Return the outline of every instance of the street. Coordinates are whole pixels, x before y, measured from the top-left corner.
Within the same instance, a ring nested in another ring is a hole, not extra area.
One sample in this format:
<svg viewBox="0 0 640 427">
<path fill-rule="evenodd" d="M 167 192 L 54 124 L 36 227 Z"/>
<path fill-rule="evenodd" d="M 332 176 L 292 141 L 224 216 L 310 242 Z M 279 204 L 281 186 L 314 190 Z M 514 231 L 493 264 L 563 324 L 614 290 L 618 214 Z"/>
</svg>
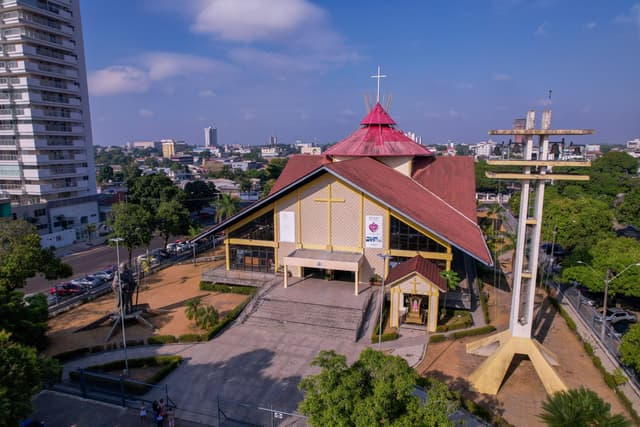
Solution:
<svg viewBox="0 0 640 427">
<path fill-rule="evenodd" d="M 40 276 L 28 280 L 26 287 L 22 290 L 25 294 L 41 292 L 47 292 L 53 286 L 58 283 L 69 280 L 72 278 L 79 277 L 98 271 L 110 265 L 114 265 L 117 263 L 116 248 L 105 245 L 102 245 L 89 248 L 87 250 L 62 257 L 62 260 L 73 268 L 73 275 L 67 279 L 47 280 Z M 149 248 L 150 251 L 156 248 L 161 248 L 163 244 L 163 238 L 156 237 L 152 241 Z M 121 262 L 128 262 L 128 252 L 127 248 L 120 246 L 120 256 Z M 146 248 L 136 248 L 133 252 L 133 261 L 135 264 L 135 257 L 146 252 Z"/>
</svg>

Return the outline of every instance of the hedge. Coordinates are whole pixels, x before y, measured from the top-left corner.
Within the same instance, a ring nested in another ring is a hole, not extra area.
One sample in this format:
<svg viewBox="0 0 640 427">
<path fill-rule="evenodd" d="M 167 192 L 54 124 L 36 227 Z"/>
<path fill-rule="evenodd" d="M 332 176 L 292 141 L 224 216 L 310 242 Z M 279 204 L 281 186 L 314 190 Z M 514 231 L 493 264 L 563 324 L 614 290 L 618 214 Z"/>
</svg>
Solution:
<svg viewBox="0 0 640 427">
<path fill-rule="evenodd" d="M 147 343 L 150 345 L 161 344 L 176 343 L 178 340 L 175 336 L 171 335 L 155 335 L 157 336 L 152 336 L 148 338 Z"/>
<path fill-rule="evenodd" d="M 469 336 L 474 336 L 481 335 L 493 332 L 497 329 L 492 325 L 488 325 L 482 327 L 460 331 L 455 332 L 451 334 L 452 339 L 457 339 Z"/>
<path fill-rule="evenodd" d="M 256 293 L 258 288 L 249 286 L 233 285 L 214 283 L 205 281 L 201 281 L 199 286 L 201 290 L 207 291 L 211 291 L 223 293 L 231 293 L 248 295 L 252 295 Z"/>
<path fill-rule="evenodd" d="M 179 336 L 178 339 L 179 342 L 197 342 L 201 341 L 201 335 L 192 333 L 188 334 L 184 334 Z"/>
<path fill-rule="evenodd" d="M 443 334 L 433 334 L 435 335 L 431 335 L 429 339 L 429 343 L 436 343 L 445 341 L 448 338 Z"/>
</svg>

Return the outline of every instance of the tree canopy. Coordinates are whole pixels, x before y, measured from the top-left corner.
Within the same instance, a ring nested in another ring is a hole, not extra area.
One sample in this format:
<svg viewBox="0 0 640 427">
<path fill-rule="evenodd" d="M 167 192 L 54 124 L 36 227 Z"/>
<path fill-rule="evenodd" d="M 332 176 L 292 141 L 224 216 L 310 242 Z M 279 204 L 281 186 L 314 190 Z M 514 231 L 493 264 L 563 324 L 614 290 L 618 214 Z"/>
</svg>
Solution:
<svg viewBox="0 0 640 427">
<path fill-rule="evenodd" d="M 122 238 L 123 240 L 120 244 L 128 249 L 128 257 L 129 265 L 131 265 L 133 248 L 144 246 L 148 246 L 152 238 L 155 227 L 153 221 L 153 215 L 147 210 L 141 206 L 133 203 L 119 203 L 112 206 L 112 219 L 110 225 L 113 230 L 109 238 Z M 116 245 L 111 240 L 110 245 Z"/>
<path fill-rule="evenodd" d="M 213 183 L 197 180 L 196 181 L 188 182 L 184 188 L 184 194 L 185 198 L 184 203 L 185 207 L 190 211 L 200 212 L 201 209 L 210 205 L 210 202 L 214 200 L 218 193 L 218 191 Z"/>
<path fill-rule="evenodd" d="M 590 289 L 596 291 L 604 291 L 604 281 L 609 270 L 609 293 L 613 295 L 618 294 L 633 296 L 640 296 L 640 267 L 632 266 L 625 271 L 624 269 L 640 260 L 640 242 L 632 238 L 622 237 L 611 237 L 600 241 L 588 250 L 587 257 L 583 261 L 591 266 L 589 267 L 579 263 L 564 269 L 562 274 L 563 280 L 568 281 L 575 280 L 585 285 Z"/>
<path fill-rule="evenodd" d="M 158 208 L 156 218 L 156 222 L 158 225 L 158 231 L 164 240 L 164 248 L 167 244 L 169 239 L 172 235 L 180 235 L 185 234 L 189 231 L 190 221 L 189 212 L 176 200 L 166 201 L 161 202 Z"/>
<path fill-rule="evenodd" d="M 439 383 L 429 388 L 427 401 L 423 402 L 415 395 L 417 375 L 408 365 L 405 360 L 397 356 L 388 356 L 372 349 L 365 349 L 358 360 L 351 366 L 347 365 L 345 356 L 332 351 L 321 351 L 311 364 L 322 368 L 320 374 L 307 377 L 300 382 L 299 387 L 304 393 L 304 398 L 299 407 L 299 411 L 308 416 L 309 423 L 313 426 L 371 426 L 380 424 L 399 426 L 446 426 L 453 425 L 448 419 L 448 415 L 455 411 L 456 405 L 450 393 L 444 384 Z"/>
<path fill-rule="evenodd" d="M 55 359 L 38 357 L 36 349 L 10 341 L 10 333 L 0 330 L 0 382 L 0 425 L 17 426 L 19 421 L 29 415 L 32 411 L 31 397 L 42 388 L 43 384 L 61 379 L 61 367 Z"/>
<path fill-rule="evenodd" d="M 638 371 L 640 371 L 640 322 L 630 327 L 630 329 L 622 336 L 622 340 L 619 349 L 622 361 L 627 365 L 634 367 Z"/>
<path fill-rule="evenodd" d="M 140 205 L 154 216 L 158 206 L 161 202 L 166 201 L 175 200 L 182 201 L 184 197 L 183 191 L 174 184 L 168 176 L 160 175 L 152 175 L 148 176 L 141 176 L 127 180 L 128 194 L 128 202 Z"/>
</svg>

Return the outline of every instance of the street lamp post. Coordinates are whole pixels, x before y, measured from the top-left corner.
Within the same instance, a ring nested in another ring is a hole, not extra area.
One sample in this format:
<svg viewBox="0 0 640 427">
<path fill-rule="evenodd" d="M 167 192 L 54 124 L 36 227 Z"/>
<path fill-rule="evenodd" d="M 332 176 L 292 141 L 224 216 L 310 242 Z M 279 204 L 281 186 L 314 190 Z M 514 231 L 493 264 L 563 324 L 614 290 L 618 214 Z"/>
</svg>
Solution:
<svg viewBox="0 0 640 427">
<path fill-rule="evenodd" d="M 120 267 L 119 244 L 121 242 L 125 239 L 118 237 L 111 239 L 110 240 L 116 243 L 117 269 L 117 275 L 119 294 L 120 315 L 121 321 L 122 334 L 123 342 L 123 346 L 125 365 L 124 376 L 128 375 L 128 362 L 126 341 L 125 324 L 124 304 L 122 290 L 122 285 L 120 273 Z"/>
<path fill-rule="evenodd" d="M 385 274 L 386 260 L 392 256 L 385 254 L 378 253 L 380 254 L 376 254 L 383 259 L 383 265 L 381 287 L 381 299 L 379 321 L 379 331 L 378 350 L 381 351 L 381 342 L 383 330 L 382 327 L 383 309 L 384 305 L 385 293 L 384 289 L 385 285 Z"/>
<path fill-rule="evenodd" d="M 640 262 L 636 262 L 628 265 L 621 271 L 613 277 L 610 277 L 611 273 L 609 267 L 605 273 L 604 282 L 605 287 L 604 290 L 603 306 L 602 319 L 602 323 L 600 335 L 600 339 L 604 342 L 604 338 L 605 334 L 606 326 L 607 301 L 608 297 L 608 290 L 610 282 L 617 278 L 621 275 L 628 269 L 634 266 L 640 266 Z M 585 266 L 592 270 L 596 275 L 598 274 L 596 270 L 588 264 L 581 261 L 577 261 L 577 263 Z"/>
</svg>

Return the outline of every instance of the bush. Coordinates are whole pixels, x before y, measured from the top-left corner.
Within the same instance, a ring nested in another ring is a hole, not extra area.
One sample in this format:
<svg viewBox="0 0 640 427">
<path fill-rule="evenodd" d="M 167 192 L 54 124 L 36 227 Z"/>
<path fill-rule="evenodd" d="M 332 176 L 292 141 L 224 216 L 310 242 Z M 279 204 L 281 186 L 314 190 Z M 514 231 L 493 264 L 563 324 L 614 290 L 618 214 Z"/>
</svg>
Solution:
<svg viewBox="0 0 640 427">
<path fill-rule="evenodd" d="M 147 342 L 149 345 L 164 344 L 172 343 L 176 343 L 178 340 L 175 336 L 171 335 L 155 335 L 157 336 L 152 336 L 148 338 Z"/>
<path fill-rule="evenodd" d="M 452 339 L 457 339 L 469 336 L 474 336 L 481 335 L 493 332 L 497 329 L 491 325 L 487 325 L 487 326 L 471 329 L 455 332 L 451 334 Z"/>
<path fill-rule="evenodd" d="M 491 323 L 490 314 L 489 316 L 488 298 L 489 298 L 487 293 L 485 293 L 481 288 L 479 296 L 484 318 L 486 324 L 490 324 Z"/>
<path fill-rule="evenodd" d="M 583 346 L 587 354 L 591 357 L 595 356 L 594 355 L 594 350 L 591 344 L 590 343 L 585 341 L 584 343 L 583 341 Z"/>
<path fill-rule="evenodd" d="M 248 295 L 252 295 L 256 293 L 258 288 L 249 286 L 233 285 L 223 284 L 201 281 L 199 286 L 201 290 L 207 291 L 211 291 L 223 293 L 231 293 Z"/>
<path fill-rule="evenodd" d="M 474 323 L 469 312 L 460 310 L 454 310 L 454 316 L 460 315 L 460 318 L 443 325 L 438 325 L 436 329 L 437 332 L 446 332 L 454 330 L 468 328 Z"/>
<path fill-rule="evenodd" d="M 192 334 L 184 334 L 179 336 L 178 339 L 179 342 L 197 342 L 201 341 L 201 337 L 200 335 L 191 333 Z"/>
<path fill-rule="evenodd" d="M 429 343 L 436 343 L 445 341 L 448 338 L 443 334 L 433 334 L 435 335 L 431 335 L 429 339 Z"/>
</svg>

